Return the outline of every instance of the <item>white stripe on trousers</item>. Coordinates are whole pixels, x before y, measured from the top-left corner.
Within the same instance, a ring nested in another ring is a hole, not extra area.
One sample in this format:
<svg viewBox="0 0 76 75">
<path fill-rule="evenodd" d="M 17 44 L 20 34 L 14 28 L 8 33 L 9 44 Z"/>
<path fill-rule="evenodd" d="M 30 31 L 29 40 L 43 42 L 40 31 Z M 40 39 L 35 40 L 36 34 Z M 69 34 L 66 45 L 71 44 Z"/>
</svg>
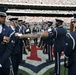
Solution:
<svg viewBox="0 0 76 75">
<path fill-rule="evenodd" d="M 57 51 L 57 74 L 59 74 L 59 53 Z"/>
</svg>

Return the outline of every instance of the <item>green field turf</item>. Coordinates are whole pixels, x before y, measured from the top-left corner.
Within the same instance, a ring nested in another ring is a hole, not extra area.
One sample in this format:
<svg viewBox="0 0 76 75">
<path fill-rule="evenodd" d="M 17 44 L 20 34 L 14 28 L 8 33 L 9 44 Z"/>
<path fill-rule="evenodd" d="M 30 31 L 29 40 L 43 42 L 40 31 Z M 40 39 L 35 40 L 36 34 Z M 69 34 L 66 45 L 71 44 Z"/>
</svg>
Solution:
<svg viewBox="0 0 76 75">
<path fill-rule="evenodd" d="M 31 75 L 26 72 L 21 70 L 20 70 L 19 69 L 19 73 L 21 73 L 23 75 Z"/>
<path fill-rule="evenodd" d="M 60 69 L 61 70 L 60 75 L 69 75 L 67 73 L 67 69 L 65 69 L 62 65 Z M 54 70 L 54 68 L 52 68 L 48 70 L 42 75 L 50 75 L 50 72 Z"/>
<path fill-rule="evenodd" d="M 68 75 L 67 72 L 67 68 L 65 73 L 64 74 L 65 69 L 62 65 L 61 68 L 61 70 L 60 75 Z M 55 69 L 53 68 L 52 68 L 48 70 L 42 75 L 50 75 L 50 71 L 53 71 Z M 19 73 L 21 73 L 23 75 L 30 75 L 28 73 L 19 69 Z"/>
</svg>

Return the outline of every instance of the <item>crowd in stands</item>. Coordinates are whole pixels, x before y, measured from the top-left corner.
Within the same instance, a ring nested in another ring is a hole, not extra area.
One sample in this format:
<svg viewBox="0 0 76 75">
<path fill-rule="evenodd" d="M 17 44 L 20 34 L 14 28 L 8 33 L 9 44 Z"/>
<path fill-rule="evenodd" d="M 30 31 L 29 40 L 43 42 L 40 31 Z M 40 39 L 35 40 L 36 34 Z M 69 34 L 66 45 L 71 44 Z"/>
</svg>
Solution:
<svg viewBox="0 0 76 75">
<path fill-rule="evenodd" d="M 33 4 L 50 4 L 55 5 L 53 4 L 62 5 L 75 5 L 76 4 L 76 0 L 0 0 L 1 3 L 7 3 L 5 2 L 14 3 L 20 3 Z"/>
</svg>

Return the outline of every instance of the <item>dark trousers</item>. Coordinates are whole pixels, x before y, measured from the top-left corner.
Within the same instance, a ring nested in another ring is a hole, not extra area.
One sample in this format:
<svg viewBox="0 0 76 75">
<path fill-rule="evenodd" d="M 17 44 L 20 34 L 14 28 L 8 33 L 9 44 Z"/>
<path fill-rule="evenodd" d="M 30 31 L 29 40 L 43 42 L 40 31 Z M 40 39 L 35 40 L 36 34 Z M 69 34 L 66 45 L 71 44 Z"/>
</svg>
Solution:
<svg viewBox="0 0 76 75">
<path fill-rule="evenodd" d="M 47 45 L 48 55 L 48 59 L 51 61 L 53 61 L 52 50 L 52 45 Z"/>
<path fill-rule="evenodd" d="M 60 75 L 60 60 L 61 52 L 55 52 L 54 50 L 55 60 L 55 71 L 56 75 Z"/>
<path fill-rule="evenodd" d="M 68 71 L 68 75 L 76 75 L 76 62 L 74 62 L 69 66 Z"/>
<path fill-rule="evenodd" d="M 44 47 L 43 53 L 46 53 L 47 55 L 48 51 L 47 48 L 47 44 L 45 42 Z"/>
<path fill-rule="evenodd" d="M 11 57 L 12 63 L 14 74 L 15 75 L 19 74 L 18 73 L 18 68 L 21 61 L 21 53 L 17 53 L 19 54 L 12 54 Z"/>
<path fill-rule="evenodd" d="M 38 38 L 34 38 L 34 42 L 37 46 L 37 42 Z"/>
<path fill-rule="evenodd" d="M 10 67 L 6 68 L 2 67 L 1 69 L 0 67 L 0 75 L 9 75 L 10 73 Z"/>
</svg>

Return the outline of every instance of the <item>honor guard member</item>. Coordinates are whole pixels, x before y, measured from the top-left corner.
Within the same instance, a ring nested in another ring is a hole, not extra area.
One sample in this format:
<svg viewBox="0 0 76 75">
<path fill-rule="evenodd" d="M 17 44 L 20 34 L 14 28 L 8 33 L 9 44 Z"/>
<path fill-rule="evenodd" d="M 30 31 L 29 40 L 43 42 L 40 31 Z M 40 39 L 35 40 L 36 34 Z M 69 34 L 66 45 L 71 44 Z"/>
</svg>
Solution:
<svg viewBox="0 0 76 75">
<path fill-rule="evenodd" d="M 7 14 L 6 15 L 7 7 L 6 6 L 0 5 L 0 33 L 3 37 L 3 39 L 0 39 L 0 75 L 9 75 L 10 69 L 10 62 L 9 58 L 12 52 L 14 44 L 14 39 L 13 41 L 14 36 L 13 38 L 14 33 L 5 23 L 6 18 Z M 0 38 L 1 38 L 1 37 L 0 36 Z"/>
<path fill-rule="evenodd" d="M 37 24 L 34 24 L 34 26 L 32 32 L 32 33 L 36 34 L 38 31 Z M 37 46 L 38 43 L 37 41 L 38 39 L 38 38 L 34 38 L 34 42 Z"/>
<path fill-rule="evenodd" d="M 47 45 L 47 38 L 46 37 L 42 37 L 44 45 L 43 53 L 46 54 L 48 54 Z M 43 23 L 44 27 L 44 31 L 47 31 L 48 29 L 48 21 Z"/>
<path fill-rule="evenodd" d="M 54 39 L 54 48 L 55 62 L 55 71 L 54 75 L 60 75 L 60 60 L 61 52 L 64 51 L 65 43 L 65 37 L 67 32 L 65 28 L 64 29 L 62 23 L 63 25 L 63 21 L 60 19 L 56 19 L 56 27 L 58 28 L 55 28 L 50 31 L 45 31 L 44 33 L 38 34 L 38 36 L 45 37 L 50 37 L 50 39 Z"/>
<path fill-rule="evenodd" d="M 30 43 L 29 38 L 25 38 L 23 43 L 24 43 L 25 46 L 23 46 L 24 52 L 22 53 L 27 54 L 28 54 L 26 50 L 27 48 L 29 52 L 31 50 L 30 47 Z M 29 26 L 29 23 L 26 23 L 24 20 L 22 23 L 24 26 L 25 27 L 24 30 L 23 34 L 26 34 L 31 33 L 31 30 Z"/>
<path fill-rule="evenodd" d="M 41 47 L 41 49 L 44 45 L 43 38 L 41 37 L 39 42 L 38 47 Z M 42 24 L 40 30 L 41 33 L 44 32 L 44 26 Z"/>
<path fill-rule="evenodd" d="M 18 75 L 18 68 L 21 61 L 22 56 L 21 52 L 22 53 L 21 49 L 22 51 L 21 46 L 21 40 L 19 38 L 15 37 L 14 41 L 15 39 L 15 41 L 12 54 L 11 53 L 11 58 L 13 69 L 14 75 Z M 18 18 L 11 18 L 9 19 L 10 21 L 10 26 L 11 30 L 15 31 L 15 34 L 16 32 L 17 34 L 16 29 L 17 31 L 15 23 L 16 22 Z"/>
<path fill-rule="evenodd" d="M 25 21 L 22 21 L 22 20 L 18 20 L 18 22 L 21 22 L 22 25 L 21 25 L 21 29 L 19 33 L 21 33 L 21 34 L 27 34 L 31 32 L 30 29 L 28 25 L 29 25 L 29 23 L 27 23 Z M 29 52 L 31 49 L 30 49 L 30 43 L 29 43 L 29 39 L 28 38 L 22 39 L 22 54 L 26 54 L 27 55 L 28 53 L 27 53 L 26 49 L 28 49 Z M 25 62 L 25 60 L 23 59 L 23 57 L 22 57 L 22 61 L 21 62 Z M 23 56 L 23 55 L 22 55 Z"/>
<path fill-rule="evenodd" d="M 47 47 L 48 53 L 48 59 L 45 61 L 49 62 L 52 62 L 53 60 L 52 51 L 53 39 L 50 39 L 50 37 L 47 37 L 46 40 Z M 49 21 L 48 22 L 48 30 L 49 32 L 53 29 L 53 25 L 52 27 L 53 22 Z"/>
<path fill-rule="evenodd" d="M 68 69 L 68 75 L 76 75 L 76 14 L 74 14 L 74 20 L 73 18 L 72 23 L 74 27 L 74 31 L 69 33 L 67 33 L 66 38 L 66 47 L 64 52 L 65 54 L 65 63 L 64 61 L 65 65 L 64 63 L 65 67 L 69 68 Z"/>
<path fill-rule="evenodd" d="M 22 24 L 23 22 L 23 20 L 18 20 L 18 26 L 16 28 L 17 31 L 18 28 L 18 33 L 23 34 L 25 34 L 25 29 L 26 27 Z M 25 48 L 24 44 L 25 46 L 25 40 L 24 39 L 20 39 L 21 43 L 20 47 L 21 45 L 21 52 L 22 50 L 21 54 L 23 54 L 24 50 L 23 51 L 23 46 Z M 27 54 L 26 51 L 25 54 Z M 23 61 L 24 60 L 20 61 L 23 62 Z M 22 57 L 21 56 L 21 58 L 22 58 Z M 16 32 L 16 33 L 17 33 L 17 32 Z"/>
<path fill-rule="evenodd" d="M 26 33 L 24 34 L 31 34 L 31 29 L 29 23 L 26 22 L 25 25 L 26 23 L 26 28 L 24 32 Z M 26 42 L 25 40 L 26 44 L 26 48 L 29 50 L 27 51 L 31 51 L 30 44 L 30 38 L 26 38 Z"/>
<path fill-rule="evenodd" d="M 55 33 L 54 37 L 55 35 L 54 40 L 55 40 L 54 43 L 54 48 L 55 62 L 55 75 L 60 75 L 60 60 L 61 52 L 64 51 L 65 43 L 65 38 L 67 31 L 65 28 L 64 29 L 62 23 L 63 25 L 63 21 L 59 19 L 56 19 L 56 27 L 57 27 L 55 31 Z"/>
</svg>

